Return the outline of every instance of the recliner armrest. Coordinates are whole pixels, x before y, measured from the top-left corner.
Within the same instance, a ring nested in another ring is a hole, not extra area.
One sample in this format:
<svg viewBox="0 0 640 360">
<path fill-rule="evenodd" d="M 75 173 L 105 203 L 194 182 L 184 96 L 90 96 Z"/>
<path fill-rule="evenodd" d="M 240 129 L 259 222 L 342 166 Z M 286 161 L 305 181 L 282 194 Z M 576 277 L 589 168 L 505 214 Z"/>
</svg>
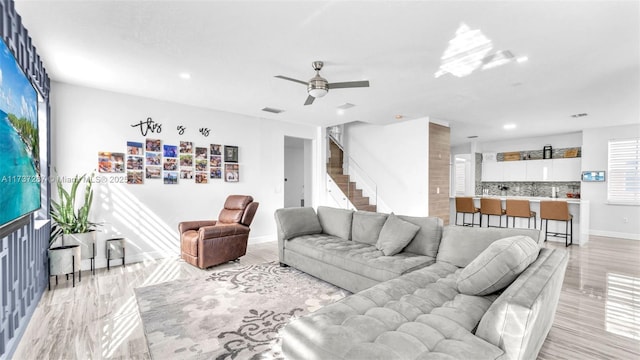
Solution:
<svg viewBox="0 0 640 360">
<path fill-rule="evenodd" d="M 190 221 L 180 222 L 178 226 L 180 235 L 181 234 L 190 230 L 197 230 L 202 227 L 211 226 L 212 226 L 216 225 L 217 221 L 215 220 L 201 220 L 199 221 Z"/>
<path fill-rule="evenodd" d="M 249 227 L 239 224 L 223 224 L 225 225 L 207 226 L 201 227 L 199 230 L 199 237 L 201 240 L 235 235 L 248 234 L 250 230 Z"/>
</svg>

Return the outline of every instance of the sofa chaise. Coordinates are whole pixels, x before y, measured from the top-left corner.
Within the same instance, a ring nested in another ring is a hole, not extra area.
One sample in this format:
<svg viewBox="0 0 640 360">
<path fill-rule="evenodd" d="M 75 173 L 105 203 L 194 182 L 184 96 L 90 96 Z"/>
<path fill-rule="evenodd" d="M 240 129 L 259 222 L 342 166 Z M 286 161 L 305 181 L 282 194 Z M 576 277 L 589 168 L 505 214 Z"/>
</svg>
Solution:
<svg viewBox="0 0 640 360">
<path fill-rule="evenodd" d="M 474 228 L 458 226 L 443 226 L 441 220 L 433 217 L 410 217 L 319 207 L 317 213 L 311 208 L 278 209 L 275 215 L 278 232 L 280 264 L 294 267 L 355 293 L 339 301 L 291 322 L 282 330 L 283 352 L 290 359 L 535 359 L 552 325 L 568 260 L 566 250 L 540 248 L 540 231 L 531 229 Z"/>
</svg>

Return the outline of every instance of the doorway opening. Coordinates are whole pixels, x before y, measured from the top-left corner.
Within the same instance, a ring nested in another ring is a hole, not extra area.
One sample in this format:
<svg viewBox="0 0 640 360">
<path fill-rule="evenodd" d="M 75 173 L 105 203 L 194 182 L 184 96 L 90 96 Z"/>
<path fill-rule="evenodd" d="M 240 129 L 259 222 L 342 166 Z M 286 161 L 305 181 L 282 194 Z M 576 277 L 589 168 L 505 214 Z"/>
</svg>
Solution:
<svg viewBox="0 0 640 360">
<path fill-rule="evenodd" d="M 311 207 L 312 185 L 312 140 L 300 138 L 285 136 L 284 143 L 284 207 Z"/>
</svg>

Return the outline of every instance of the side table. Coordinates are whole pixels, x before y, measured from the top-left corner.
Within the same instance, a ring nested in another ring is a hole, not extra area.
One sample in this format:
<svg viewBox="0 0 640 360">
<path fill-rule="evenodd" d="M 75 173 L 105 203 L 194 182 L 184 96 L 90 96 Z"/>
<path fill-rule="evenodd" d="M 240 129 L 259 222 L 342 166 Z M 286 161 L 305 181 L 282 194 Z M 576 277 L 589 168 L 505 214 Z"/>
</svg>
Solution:
<svg viewBox="0 0 640 360">
<path fill-rule="evenodd" d="M 106 250 L 105 252 L 107 260 L 107 270 L 110 270 L 110 261 L 113 259 L 117 259 L 122 258 L 122 265 L 125 266 L 125 238 L 114 238 L 112 239 L 106 239 Z"/>
</svg>

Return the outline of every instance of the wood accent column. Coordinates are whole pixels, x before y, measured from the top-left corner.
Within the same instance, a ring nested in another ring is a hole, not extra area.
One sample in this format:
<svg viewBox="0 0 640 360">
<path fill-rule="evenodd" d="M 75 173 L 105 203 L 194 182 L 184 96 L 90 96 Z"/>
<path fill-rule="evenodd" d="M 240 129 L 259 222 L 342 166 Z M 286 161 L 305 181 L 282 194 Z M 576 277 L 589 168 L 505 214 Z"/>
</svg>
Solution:
<svg viewBox="0 0 640 360">
<path fill-rule="evenodd" d="M 445 225 L 449 224 L 450 204 L 449 198 L 450 188 L 450 128 L 445 126 L 429 123 L 429 216 L 434 216 L 442 218 Z"/>
</svg>

